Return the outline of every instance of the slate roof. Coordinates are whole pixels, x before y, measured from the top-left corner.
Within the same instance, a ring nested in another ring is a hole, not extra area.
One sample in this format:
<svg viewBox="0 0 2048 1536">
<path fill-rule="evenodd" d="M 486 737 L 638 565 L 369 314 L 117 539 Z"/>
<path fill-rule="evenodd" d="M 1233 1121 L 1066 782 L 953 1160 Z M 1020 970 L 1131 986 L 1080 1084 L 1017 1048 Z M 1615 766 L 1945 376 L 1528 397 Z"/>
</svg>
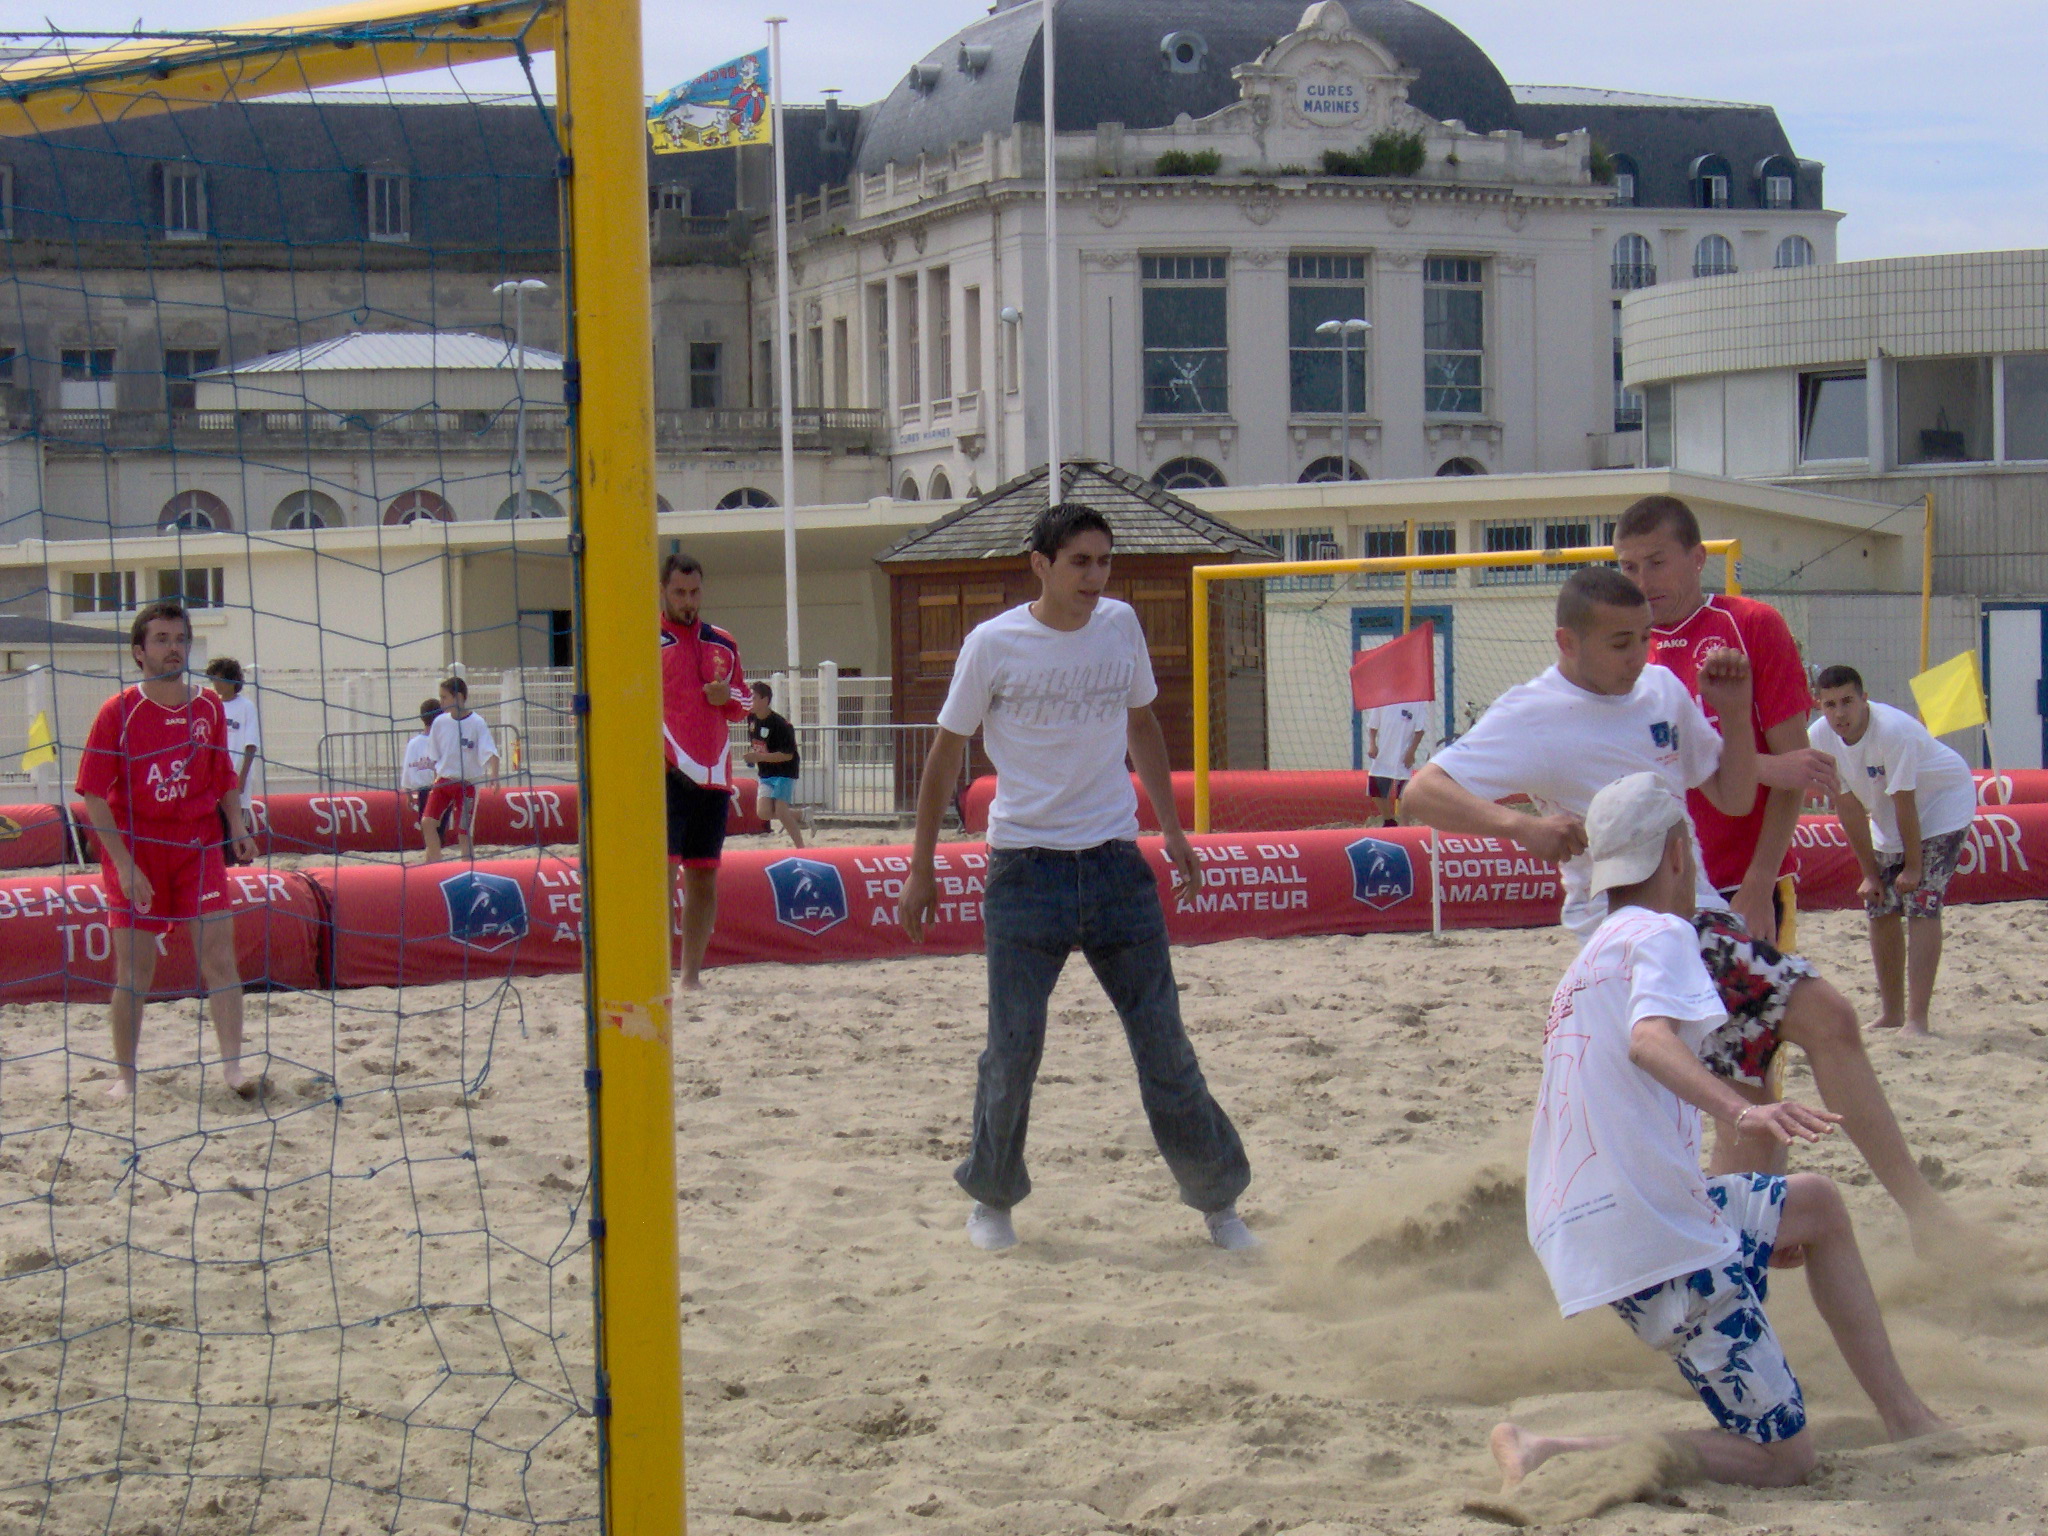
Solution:
<svg viewBox="0 0 2048 1536">
<path fill-rule="evenodd" d="M 361 370 L 508 370 L 517 366 L 512 344 L 504 339 L 463 332 L 351 332 L 345 335 L 196 374 L 196 380 L 217 380 L 252 374 Z M 535 371 L 559 371 L 564 363 L 561 355 L 535 347 L 524 347 L 524 368 Z"/>
<path fill-rule="evenodd" d="M 1170 126 L 1182 111 L 1199 120 L 1241 99 L 1231 68 L 1252 61 L 1271 43 L 1296 31 L 1309 0 L 1062 0 L 1057 19 L 1057 126 L 1061 132 L 1088 132 L 1105 120 L 1143 129 Z M 858 154 L 859 169 L 872 175 L 892 160 L 903 164 L 1021 122 L 1042 122 L 1042 48 L 1036 0 L 1005 0 L 991 15 L 970 25 L 923 57 L 941 67 L 936 85 L 921 93 L 905 77 L 882 103 L 867 109 Z M 1412 0 L 1342 0 L 1357 29 L 1381 42 L 1420 76 L 1410 87 L 1410 103 L 1437 119 L 1459 119 L 1480 133 L 1519 126 L 1515 104 L 1506 81 L 1483 51 L 1457 27 Z M 1160 62 L 1160 40 L 1176 30 L 1200 33 L 1208 48 L 1203 68 L 1197 73 L 1171 73 Z M 978 76 L 961 68 L 962 46 L 989 47 L 993 53 Z"/>
<path fill-rule="evenodd" d="M 1213 555 L 1225 559 L 1276 559 L 1272 549 L 1145 479 L 1111 465 L 1083 460 L 1062 465 L 1062 499 L 1085 504 L 1101 512 L 1114 530 L 1117 554 Z M 1015 558 L 1024 551 L 1031 524 L 1047 507 L 1048 468 L 1041 466 L 990 491 L 954 513 L 905 537 L 875 558 L 882 564 L 933 561 Z"/>
<path fill-rule="evenodd" d="M 17 648 L 56 645 L 107 645 L 127 649 L 126 629 L 101 628 L 67 623 L 33 615 L 0 614 L 0 645 Z"/>
<path fill-rule="evenodd" d="M 1774 109 L 1766 106 L 1632 97 L 1629 93 L 1529 87 L 1517 107 L 1525 134 L 1551 136 L 1585 128 L 1596 144 L 1615 155 L 1626 155 L 1635 165 L 1638 177 L 1636 207 L 1692 207 L 1691 166 L 1702 155 L 1721 155 L 1730 165 L 1730 207 L 1753 210 L 1765 207 L 1758 167 L 1767 157 L 1782 157 L 1794 164 L 1795 208 L 1816 209 L 1823 206 L 1822 165 L 1797 159 Z"/>
</svg>

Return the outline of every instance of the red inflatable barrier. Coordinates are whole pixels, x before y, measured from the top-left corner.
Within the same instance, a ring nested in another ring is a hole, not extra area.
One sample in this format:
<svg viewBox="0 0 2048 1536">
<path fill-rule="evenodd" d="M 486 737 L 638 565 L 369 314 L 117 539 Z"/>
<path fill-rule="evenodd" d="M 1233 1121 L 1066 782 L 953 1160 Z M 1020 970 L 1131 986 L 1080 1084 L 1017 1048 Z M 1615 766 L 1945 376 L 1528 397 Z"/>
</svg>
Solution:
<svg viewBox="0 0 2048 1536">
<path fill-rule="evenodd" d="M 360 865 L 311 869 L 304 874 L 323 894 L 332 925 L 329 943 L 330 976 L 335 987 L 389 987 L 579 970 L 582 963 L 580 870 L 574 860 L 528 858 L 463 864 L 449 859 L 433 865 Z"/>
<path fill-rule="evenodd" d="M 111 938 L 100 875 L 79 873 L 56 877 L 20 877 L 0 880 L 0 1002 L 103 1002 L 109 996 L 113 972 Z M 309 883 L 296 874 L 255 870 L 231 870 L 229 884 L 242 975 L 246 984 L 298 989 L 325 985 L 322 946 L 325 913 L 319 896 Z M 196 966 L 189 938 L 175 932 L 162 940 L 152 996 L 189 997 L 198 992 Z"/>
<path fill-rule="evenodd" d="M 1980 903 L 2048 898 L 2048 804 L 2020 804 L 1979 809 L 1946 896 L 1949 903 Z M 1794 836 L 1801 860 L 1799 903 L 1804 910 L 1839 910 L 1861 907 L 1856 892 L 1861 876 L 1838 819 L 1831 816 L 1802 817 Z"/>
<path fill-rule="evenodd" d="M 71 834 L 62 808 L 49 805 L 0 806 L 0 868 L 27 869 L 58 865 L 67 862 L 70 856 Z"/>
<path fill-rule="evenodd" d="M 2007 770 L 1994 774 L 1988 770 L 1973 769 L 1979 803 L 1983 805 L 2007 805 L 2048 803 L 2048 770 Z"/>
</svg>

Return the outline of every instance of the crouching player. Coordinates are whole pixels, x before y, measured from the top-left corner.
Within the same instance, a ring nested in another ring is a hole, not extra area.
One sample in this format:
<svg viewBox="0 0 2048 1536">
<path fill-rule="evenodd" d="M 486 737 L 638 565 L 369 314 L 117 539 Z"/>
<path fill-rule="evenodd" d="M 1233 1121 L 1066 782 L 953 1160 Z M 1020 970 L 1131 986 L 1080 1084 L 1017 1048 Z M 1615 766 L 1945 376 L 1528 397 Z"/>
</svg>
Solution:
<svg viewBox="0 0 2048 1536">
<path fill-rule="evenodd" d="M 219 698 L 185 681 L 192 634 L 186 609 L 176 602 L 157 602 L 141 610 L 131 628 L 131 654 L 143 673 L 141 685 L 125 688 L 101 707 L 85 744 L 75 785 L 101 847 L 114 971 L 108 1016 L 118 1077 L 108 1096 L 122 1100 L 135 1093 L 141 1020 L 160 952 L 160 938 L 182 923 L 190 928 L 229 1087 L 245 1096 L 255 1088 L 242 1069 L 243 1003 L 220 832 L 224 820 L 230 845 L 243 863 L 253 861 L 256 849 L 244 826 L 238 781 Z"/>
<path fill-rule="evenodd" d="M 1792 1102 L 1752 1103 L 1701 1064 L 1699 1045 L 1726 1017 L 1719 993 L 1702 962 L 1692 921 L 1696 874 L 1686 804 L 1647 771 L 1618 780 L 1595 794 L 1585 820 L 1593 894 L 1607 893 L 1609 912 L 1555 992 L 1545 1034 L 1544 1073 L 1529 1155 L 1526 1186 L 1528 1233 L 1565 1316 L 1610 1304 L 1645 1343 L 1669 1355 L 1720 1425 L 1670 1437 L 1698 1476 L 1756 1487 L 1802 1482 L 1816 1460 L 1800 1389 L 1764 1311 L 1770 1266 L 1804 1263 L 1815 1305 L 1892 1439 L 1912 1438 L 1944 1427 L 1908 1385 L 1894 1356 L 1846 1209 L 1833 1183 L 1821 1175 L 1741 1173 L 1705 1178 L 1700 1169 L 1701 1114 L 1785 1144 L 1830 1135 L 1840 1116 Z M 1491 1446 L 1509 1488 L 1553 1455 L 1607 1448 L 1624 1436 L 1539 1436 L 1506 1422 L 1493 1431 Z"/>
</svg>

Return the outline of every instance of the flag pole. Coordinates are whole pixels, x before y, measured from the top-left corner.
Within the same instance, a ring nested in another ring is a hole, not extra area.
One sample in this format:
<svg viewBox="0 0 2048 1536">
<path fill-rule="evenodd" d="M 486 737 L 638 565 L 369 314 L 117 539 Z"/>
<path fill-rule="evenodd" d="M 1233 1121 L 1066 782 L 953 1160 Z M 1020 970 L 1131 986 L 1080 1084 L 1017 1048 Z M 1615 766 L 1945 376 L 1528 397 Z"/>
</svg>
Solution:
<svg viewBox="0 0 2048 1536">
<path fill-rule="evenodd" d="M 786 630 L 786 666 L 791 679 L 788 697 L 784 701 L 791 724 L 801 724 L 802 691 L 796 539 L 796 502 L 793 417 L 795 385 L 790 300 L 790 276 L 781 29 L 787 18 L 775 15 L 766 19 L 769 31 L 777 271 L 777 341 L 775 352 L 779 402 Z"/>
<path fill-rule="evenodd" d="M 1042 28 L 1045 215 L 1047 276 L 1045 330 L 1047 399 L 1048 505 L 1061 501 L 1061 427 L 1059 361 L 1059 255 L 1057 225 L 1057 190 L 1054 42 L 1055 0 L 1041 0 Z"/>
</svg>

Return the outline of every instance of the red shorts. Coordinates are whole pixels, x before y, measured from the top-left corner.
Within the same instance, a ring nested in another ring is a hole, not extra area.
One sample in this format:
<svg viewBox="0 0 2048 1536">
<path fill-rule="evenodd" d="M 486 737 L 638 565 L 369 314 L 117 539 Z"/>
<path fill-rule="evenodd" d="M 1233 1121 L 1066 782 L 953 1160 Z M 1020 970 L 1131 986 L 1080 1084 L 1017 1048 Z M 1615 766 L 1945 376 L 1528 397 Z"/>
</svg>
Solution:
<svg viewBox="0 0 2048 1536">
<path fill-rule="evenodd" d="M 452 810 L 454 815 L 446 830 L 455 835 L 472 832 L 479 791 L 474 783 L 438 779 L 428 792 L 421 818 L 422 822 L 432 821 L 437 823 Z"/>
<path fill-rule="evenodd" d="M 110 928 L 157 934 L 168 933 L 176 923 L 224 914 L 229 906 L 226 866 L 220 844 L 210 824 L 196 833 L 181 829 L 170 838 L 138 827 L 127 840 L 138 869 L 148 880 L 153 891 L 147 911 L 136 912 L 110 863 L 102 866 Z"/>
</svg>

